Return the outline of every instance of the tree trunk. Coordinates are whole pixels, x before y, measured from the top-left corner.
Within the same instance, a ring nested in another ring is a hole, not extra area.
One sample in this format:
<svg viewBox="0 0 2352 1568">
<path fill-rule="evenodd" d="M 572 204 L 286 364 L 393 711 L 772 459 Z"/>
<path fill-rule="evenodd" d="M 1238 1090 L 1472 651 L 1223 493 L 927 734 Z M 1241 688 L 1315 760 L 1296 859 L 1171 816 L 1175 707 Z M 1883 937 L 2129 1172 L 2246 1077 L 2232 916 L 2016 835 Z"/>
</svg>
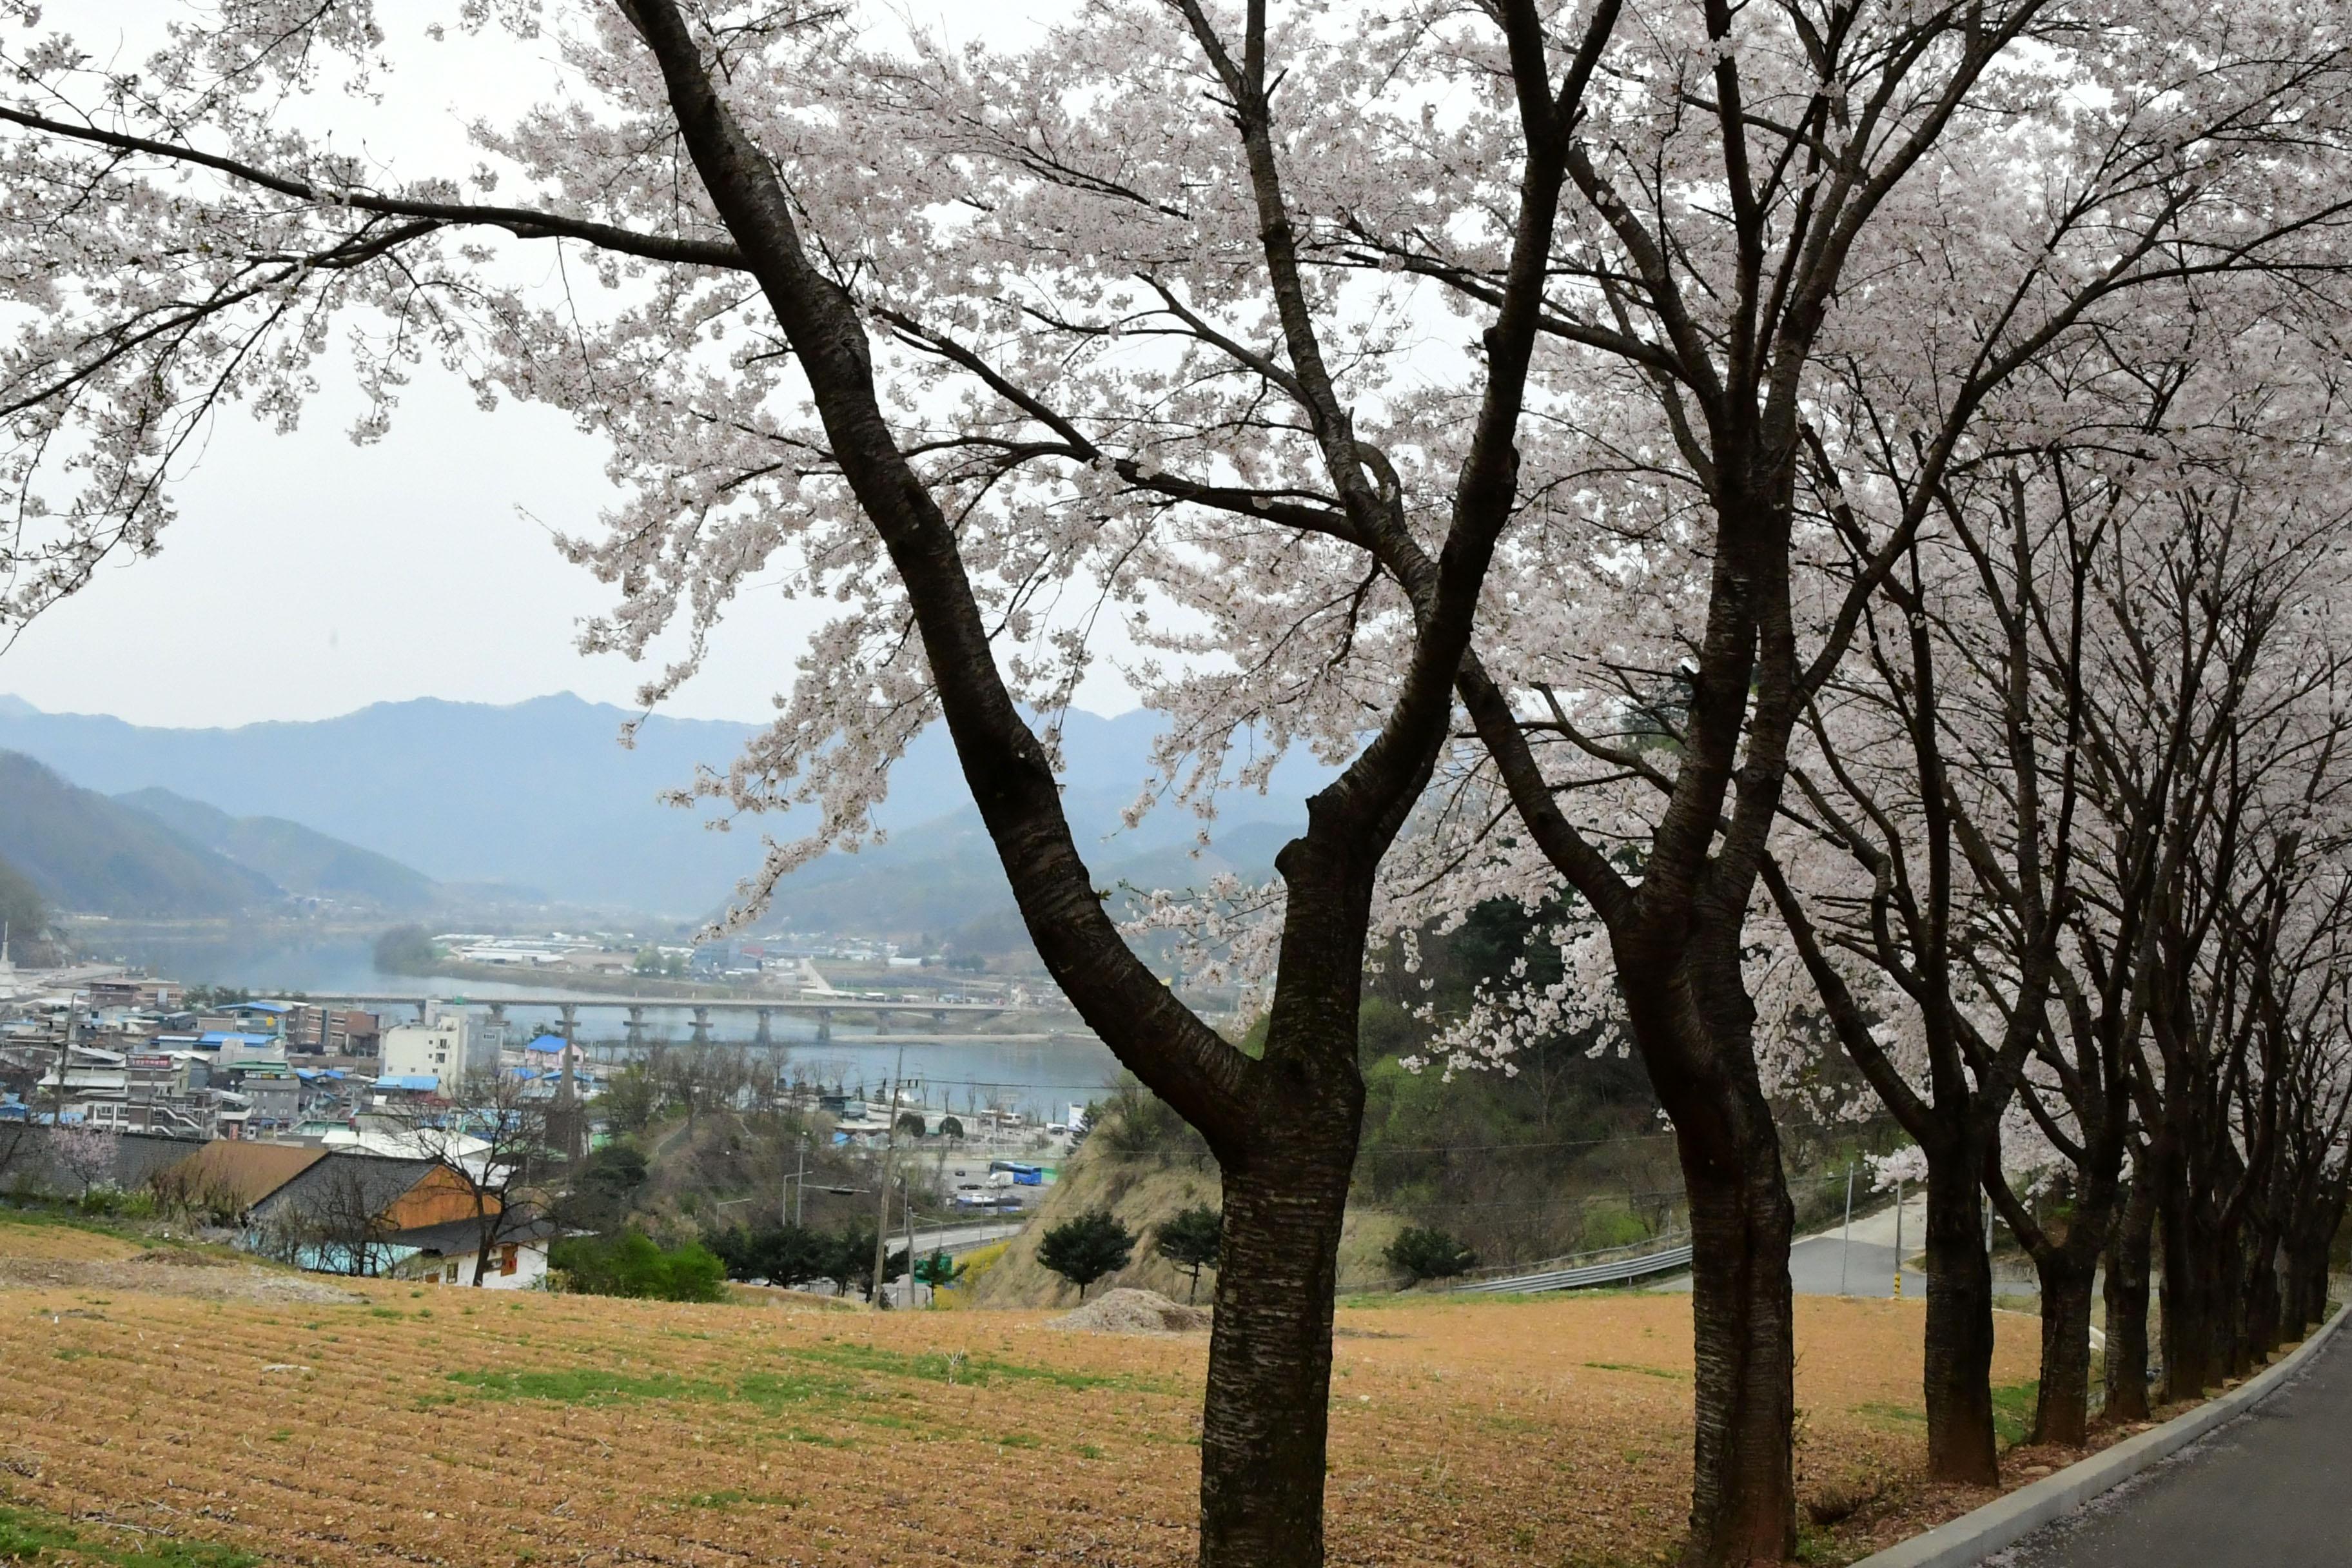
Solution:
<svg viewBox="0 0 2352 1568">
<path fill-rule="evenodd" d="M 2196 1399 L 2219 1380 L 2219 1364 L 2215 1357 L 2214 1294 L 2210 1279 L 2210 1252 L 2176 1170 L 2160 1202 L 2163 1238 L 2161 1280 L 2161 1335 L 2167 1401 Z"/>
<path fill-rule="evenodd" d="M 498 1226 L 495 1216 L 490 1215 L 478 1193 L 476 1203 L 476 1221 L 478 1241 L 476 1260 L 476 1270 L 472 1284 L 473 1288 L 484 1288 Z"/>
<path fill-rule="evenodd" d="M 2323 1245 L 2313 1248 L 2295 1260 L 2293 1266 L 2305 1328 L 2308 1330 L 2325 1321 L 2327 1315 L 2330 1279 L 2328 1266 L 2329 1246 Z"/>
<path fill-rule="evenodd" d="M 2283 1241 L 2284 1258 L 2284 1332 L 2296 1339 L 2324 1321 L 2327 1310 L 2328 1263 L 2336 1228 L 2336 1208 L 2325 1202 L 2305 1206 L 2290 1217 Z"/>
<path fill-rule="evenodd" d="M 1970 1144 L 1959 1139 L 1948 1153 L 1928 1157 L 1927 1247 L 1927 1288 L 1924 1370 L 1929 1472 L 1934 1479 L 1985 1487 L 1998 1483 L 1997 1440 L 1989 1384 L 1994 1341 L 1990 1261 L 1985 1249 L 1979 1172 Z"/>
<path fill-rule="evenodd" d="M 2223 1378 L 2242 1376 L 2253 1364 L 2247 1336 L 2248 1305 L 2244 1292 L 2246 1270 L 2245 1250 L 2236 1226 L 2216 1228 L 2219 1236 L 2205 1268 L 2214 1340 L 2214 1363 Z"/>
<path fill-rule="evenodd" d="M 1793 1316 L 1789 1256 L 1794 1224 L 1776 1127 L 1755 1066 L 1752 1006 L 1740 974 L 1741 909 L 1714 912 L 1698 930 L 1612 931 L 1631 1027 L 1651 1080 L 1674 1126 L 1692 1232 L 1695 1375 L 1695 1463 L 1687 1561 L 1711 1568 L 1782 1562 L 1795 1552 Z"/>
<path fill-rule="evenodd" d="M 1354 1156 L 1355 1118 L 1348 1117 L 1344 1140 L 1328 1140 L 1323 1159 L 1294 1163 L 1291 1149 L 1279 1167 L 1240 1166 L 1224 1172 L 1223 1258 L 1217 1278 L 1202 1432 L 1199 1562 L 1202 1568 L 1316 1568 L 1324 1561 L 1322 1523 L 1337 1250 Z"/>
<path fill-rule="evenodd" d="M 2275 1233 L 2263 1232 L 2251 1238 L 2243 1268 L 2243 1340 L 2248 1364 L 2263 1363 L 2281 1342 L 2282 1294 L 2278 1273 L 2279 1251 Z"/>
<path fill-rule="evenodd" d="M 2072 1248 L 2055 1247 L 2036 1259 L 2041 1286 L 2041 1373 L 2032 1442 L 2082 1447 L 2087 1439 L 2090 1368 L 2089 1329 L 2097 1254 L 2079 1255 Z"/>
<path fill-rule="evenodd" d="M 1794 1219 L 1768 1117 L 1764 1140 L 1732 1141 L 1728 1147 L 1699 1151 L 1687 1134 L 1681 1139 L 1693 1237 L 1696 1444 L 1690 1548 L 1692 1562 L 1709 1564 L 1778 1563 L 1795 1551 L 1791 1426 L 1794 1414 L 1792 1302 L 1788 1260 Z"/>
<path fill-rule="evenodd" d="M 2153 1219 L 2152 1194 L 2136 1181 L 2133 1198 L 2110 1244 L 2105 1281 L 2105 1415 L 2116 1422 L 2146 1420 L 2149 1414 L 2147 1352 Z"/>
</svg>

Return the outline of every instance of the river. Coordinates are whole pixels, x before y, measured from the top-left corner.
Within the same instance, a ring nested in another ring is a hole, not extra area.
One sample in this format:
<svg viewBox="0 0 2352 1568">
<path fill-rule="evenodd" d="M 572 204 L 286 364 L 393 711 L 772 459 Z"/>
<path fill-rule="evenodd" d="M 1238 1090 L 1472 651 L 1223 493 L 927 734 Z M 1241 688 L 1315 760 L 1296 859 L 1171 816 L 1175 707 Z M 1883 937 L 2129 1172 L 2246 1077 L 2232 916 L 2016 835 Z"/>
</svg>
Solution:
<svg viewBox="0 0 2352 1568">
<path fill-rule="evenodd" d="M 1060 1121 L 1071 1105 L 1099 1098 L 1118 1066 L 1110 1052 L 1089 1034 L 1073 1033 L 1066 1015 L 1052 1020 L 1058 1032 L 1010 1037 L 942 1031 L 919 1016 L 883 1035 L 864 1025 L 834 1025 L 830 1040 L 818 1040 L 815 1018 L 783 1012 L 772 1016 L 770 1047 L 753 1047 L 756 1016 L 724 1009 L 711 1015 L 711 1037 L 773 1056 L 782 1077 L 879 1095 L 895 1073 L 902 1071 L 927 1103 L 954 1110 L 996 1103 L 1046 1121 Z M 385 973 L 373 964 L 373 933 L 281 927 L 244 929 L 217 925 L 176 929 L 79 923 L 73 938 L 87 954 L 140 965 L 155 975 L 188 984 L 240 988 L 257 994 L 328 994 L 458 996 L 475 1003 L 562 991 L 561 983 L 465 981 Z M 619 1005 L 582 993 L 577 1016 L 580 1036 L 602 1058 L 626 1043 L 625 1016 Z M 681 1042 L 690 1038 L 692 1012 L 683 1005 L 646 1007 L 644 1030 L 650 1040 Z M 516 1008 L 509 1012 L 509 1042 L 519 1043 L 555 1018 L 553 1010 Z M 400 1012 L 386 1009 L 386 1023 L 400 1021 Z"/>
</svg>

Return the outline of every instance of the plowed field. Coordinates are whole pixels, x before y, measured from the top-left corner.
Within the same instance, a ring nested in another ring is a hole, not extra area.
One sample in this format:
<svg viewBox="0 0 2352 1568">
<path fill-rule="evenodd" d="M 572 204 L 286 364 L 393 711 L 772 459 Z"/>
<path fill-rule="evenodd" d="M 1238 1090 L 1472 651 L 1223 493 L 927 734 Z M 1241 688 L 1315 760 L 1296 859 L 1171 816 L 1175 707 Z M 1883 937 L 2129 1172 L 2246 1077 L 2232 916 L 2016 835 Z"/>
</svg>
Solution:
<svg viewBox="0 0 2352 1568">
<path fill-rule="evenodd" d="M 287 1563 L 613 1564 L 1189 1563 L 1205 1336 L 1128 1338 L 1047 1331 L 1042 1313 L 897 1314 L 661 1304 L 357 1283 L 365 1300 L 346 1304 L 239 1301 L 81 1281 L 0 1286 L 0 1501 L 80 1525 L 116 1522 Z M 1604 1563 L 1653 1561 L 1674 1542 L 1686 1503 L 1691 1358 L 1688 1296 L 1622 1295 L 1343 1310 L 1332 1405 L 1331 1559 L 1343 1563 Z M 1809 1497 L 1865 1494 L 1917 1465 L 1917 1304 L 1800 1300 L 1801 1489 Z M 1997 1382 L 2032 1375 L 2032 1323 L 2004 1318 Z M 0 1225 L 0 1256 L 19 1228 Z"/>
</svg>

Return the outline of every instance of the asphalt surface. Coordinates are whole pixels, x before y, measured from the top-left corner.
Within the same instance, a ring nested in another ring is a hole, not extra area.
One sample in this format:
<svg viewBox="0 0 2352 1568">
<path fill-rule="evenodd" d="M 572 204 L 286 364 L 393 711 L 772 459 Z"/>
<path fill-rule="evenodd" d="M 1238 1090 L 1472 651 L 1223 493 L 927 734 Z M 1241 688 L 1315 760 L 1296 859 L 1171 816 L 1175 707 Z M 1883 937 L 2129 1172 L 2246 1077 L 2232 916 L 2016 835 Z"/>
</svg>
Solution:
<svg viewBox="0 0 2352 1568">
<path fill-rule="evenodd" d="M 1887 1297 L 1893 1295 L 1896 1251 L 1896 1216 L 1892 1204 L 1854 1216 L 1848 1239 L 1844 1226 L 1794 1242 L 1790 1252 L 1792 1291 L 1800 1295 L 1848 1295 L 1855 1297 Z M 1925 1198 L 1915 1195 L 1906 1200 L 1902 1220 L 1903 1253 L 1916 1258 L 1925 1235 Z M 1925 1301 L 1927 1279 L 1915 1266 L 1903 1270 L 1903 1296 L 1909 1300 Z M 1692 1284 L 1687 1273 L 1659 1281 L 1653 1289 L 1662 1291 L 1687 1291 Z"/>
<path fill-rule="evenodd" d="M 2339 1568 L 2352 1562 L 2352 1344 L 2338 1333 L 2295 1379 L 2231 1422 L 2075 1514 L 2047 1527 L 1990 1562 L 2010 1568 Z"/>
</svg>

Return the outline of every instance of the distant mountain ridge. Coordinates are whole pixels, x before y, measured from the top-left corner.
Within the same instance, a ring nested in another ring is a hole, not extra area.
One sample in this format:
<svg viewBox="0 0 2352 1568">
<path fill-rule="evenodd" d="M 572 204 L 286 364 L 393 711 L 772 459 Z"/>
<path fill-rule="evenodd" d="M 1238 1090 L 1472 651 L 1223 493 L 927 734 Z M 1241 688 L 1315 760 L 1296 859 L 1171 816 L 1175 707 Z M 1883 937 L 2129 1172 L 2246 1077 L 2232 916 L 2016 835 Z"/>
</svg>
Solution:
<svg viewBox="0 0 2352 1568">
<path fill-rule="evenodd" d="M 15 867 L 56 910 L 122 918 L 229 915 L 278 901 L 284 896 L 269 878 L 191 842 L 151 816 L 68 782 L 30 756 L 0 750 L 0 858 Z"/>
<path fill-rule="evenodd" d="M 203 730 L 149 728 L 102 716 L 46 713 L 19 699 L 0 696 L 0 745 L 32 755 L 81 785 L 115 795 L 157 788 L 233 818 L 268 817 L 363 848 L 438 883 L 499 882 L 543 889 L 552 900 L 685 918 L 709 916 L 761 862 L 760 834 L 787 838 L 805 830 L 803 814 L 743 820 L 721 833 L 715 804 L 692 812 L 662 805 L 659 793 L 690 783 L 697 764 L 724 767 L 757 726 L 653 715 L 625 750 L 616 739 L 630 712 L 562 693 L 507 706 L 423 700 L 373 705 L 333 719 Z M 894 771 L 890 798 L 877 813 L 891 839 L 854 857 L 832 856 L 795 876 L 780 899 L 776 923 L 889 933 L 940 929 L 1009 910 L 1010 897 L 943 729 L 934 724 Z M 1111 719 L 1074 711 L 1064 727 L 1064 800 L 1082 852 L 1107 885 L 1128 877 L 1162 886 L 1205 880 L 1232 854 L 1239 868 L 1264 875 L 1274 847 L 1304 823 L 1304 799 L 1328 773 L 1305 758 L 1286 760 L 1267 794 L 1234 791 L 1222 797 L 1215 851 L 1199 861 L 1186 858 L 1199 823 L 1184 811 L 1159 811 L 1135 830 L 1119 821 L 1147 775 L 1158 717 L 1139 710 Z"/>
<path fill-rule="evenodd" d="M 375 906 L 394 912 L 420 911 L 445 900 L 442 891 L 431 879 L 396 861 L 277 816 L 234 817 L 215 807 L 152 786 L 116 796 L 117 800 L 160 820 L 183 837 L 265 876 L 287 892 Z"/>
</svg>

